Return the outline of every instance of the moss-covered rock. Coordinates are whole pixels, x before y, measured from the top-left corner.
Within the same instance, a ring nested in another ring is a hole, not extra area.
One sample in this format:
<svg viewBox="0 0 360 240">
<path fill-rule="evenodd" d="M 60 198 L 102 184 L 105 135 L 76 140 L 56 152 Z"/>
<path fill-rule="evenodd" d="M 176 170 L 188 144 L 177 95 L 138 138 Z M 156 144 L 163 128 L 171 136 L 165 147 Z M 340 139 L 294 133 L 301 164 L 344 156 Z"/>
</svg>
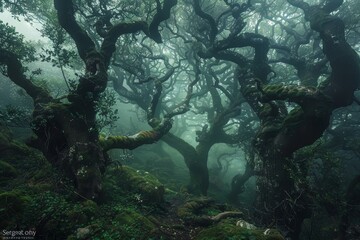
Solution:
<svg viewBox="0 0 360 240">
<path fill-rule="evenodd" d="M 86 200 L 78 205 L 78 207 L 76 207 L 66 212 L 67 217 L 70 222 L 78 224 L 84 224 L 90 221 L 90 219 L 95 217 L 97 215 L 98 211 L 98 207 L 96 203 L 91 200 Z"/>
<path fill-rule="evenodd" d="M 107 212 L 109 206 L 101 206 L 102 210 L 93 221 L 87 223 L 91 225 L 83 225 L 84 227 L 77 228 L 72 234 L 67 237 L 68 240 L 83 239 L 148 239 L 152 237 L 158 236 L 159 233 L 156 225 L 146 217 L 142 215 L 133 208 L 125 207 L 122 205 L 113 205 L 113 212 Z"/>
<path fill-rule="evenodd" d="M 7 162 L 3 161 L 0 160 L 0 181 L 5 181 L 13 178 L 17 176 L 17 172 L 15 168 Z"/>
<path fill-rule="evenodd" d="M 41 152 L 35 149 L 29 147 L 25 144 L 19 141 L 14 140 L 10 137 L 1 133 L 0 130 L 0 161 L 5 162 L 15 168 L 17 173 L 26 172 L 28 177 L 30 172 L 35 171 L 41 169 L 45 166 L 50 165 L 45 159 Z M 2 176 L 2 173 L 0 173 L 0 176 Z M 0 169 L 1 172 L 1 166 Z"/>
<path fill-rule="evenodd" d="M 150 220 L 136 212 L 129 209 L 125 209 L 123 212 L 115 217 L 115 221 L 120 224 L 122 225 L 135 226 L 139 226 L 139 227 L 142 231 L 149 232 L 156 228 L 156 227 Z"/>
<path fill-rule="evenodd" d="M 236 226 L 235 221 L 231 221 L 227 220 L 222 222 L 218 224 L 205 229 L 199 232 L 199 234 L 193 239 L 198 240 L 285 240 L 282 236 L 277 230 L 273 229 L 248 229 L 244 227 Z"/>
<path fill-rule="evenodd" d="M 129 231 L 125 231 L 123 232 L 124 236 L 120 239 L 128 239 L 132 238 L 136 235 L 136 239 L 145 239 L 145 237 L 153 234 L 156 232 L 157 228 L 150 220 L 138 213 L 134 211 L 127 209 L 122 213 L 115 217 L 114 222 L 115 223 L 123 228 L 127 229 Z"/>
<path fill-rule="evenodd" d="M 131 192 L 135 194 L 135 201 L 139 202 L 154 203 L 162 203 L 164 200 L 164 195 L 165 189 L 163 185 L 153 176 L 147 172 L 133 169 L 126 166 L 121 166 L 123 167 L 112 168 L 108 170 L 104 180 L 104 191 L 109 193 L 110 192 L 115 193 L 116 189 L 124 192 Z"/>
<path fill-rule="evenodd" d="M 212 223 L 211 219 L 208 215 L 204 214 L 202 210 L 210 207 L 211 203 L 214 201 L 210 199 L 205 197 L 200 197 L 198 198 L 194 198 L 187 201 L 177 209 L 177 215 L 187 223 L 189 224 L 202 225 L 208 225 Z"/>
</svg>

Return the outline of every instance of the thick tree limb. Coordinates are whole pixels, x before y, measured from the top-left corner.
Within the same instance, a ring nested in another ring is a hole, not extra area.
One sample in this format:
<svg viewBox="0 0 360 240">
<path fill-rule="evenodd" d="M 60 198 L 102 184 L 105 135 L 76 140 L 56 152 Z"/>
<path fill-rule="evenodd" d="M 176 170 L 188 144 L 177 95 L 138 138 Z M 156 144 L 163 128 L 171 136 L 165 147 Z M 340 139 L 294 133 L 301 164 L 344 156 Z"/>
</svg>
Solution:
<svg viewBox="0 0 360 240">
<path fill-rule="evenodd" d="M 185 160 L 188 159 L 192 159 L 194 155 L 195 157 L 197 154 L 195 148 L 192 146 L 187 142 L 171 133 L 167 133 L 161 140 L 163 141 L 167 144 L 175 149 L 183 156 Z"/>
<path fill-rule="evenodd" d="M 344 25 L 341 19 L 331 16 L 319 7 L 315 6 L 305 12 L 306 18 L 310 20 L 311 27 L 315 30 L 319 32 L 323 43 L 324 52 L 330 62 L 332 68 L 332 72 L 327 83 L 315 91 L 308 88 L 298 87 L 300 91 L 291 88 L 287 85 L 277 89 L 270 86 L 262 90 L 265 95 L 274 96 L 270 99 L 282 99 L 287 98 L 300 104 L 302 108 L 298 108 L 294 110 L 287 116 L 281 129 L 274 140 L 275 148 L 285 156 L 290 156 L 295 151 L 300 148 L 311 144 L 321 136 L 324 130 L 328 127 L 331 113 L 335 108 L 346 106 L 353 102 L 353 96 L 354 92 L 358 86 L 360 78 L 360 62 L 358 56 L 345 40 Z M 288 0 L 288 2 L 305 10 L 307 5 L 301 1 L 292 1 Z M 302 95 L 303 101 L 298 96 Z"/>
<path fill-rule="evenodd" d="M 289 4 L 290 3 L 292 5 L 301 9 L 305 12 L 306 11 L 310 8 L 310 6 L 307 2 L 306 4 L 303 0 L 287 0 Z"/>
<path fill-rule="evenodd" d="M 210 43 L 213 44 L 215 40 L 216 36 L 218 32 L 217 25 L 215 20 L 211 15 L 204 12 L 201 8 L 200 4 L 200 0 L 194 0 L 194 9 L 196 14 L 207 22 L 210 26 L 210 33 L 209 35 Z"/>
<path fill-rule="evenodd" d="M 324 6 L 323 5 L 323 10 L 329 13 L 330 13 L 334 11 L 342 5 L 344 1 L 342 0 L 327 0 Z"/>
<path fill-rule="evenodd" d="M 166 119 L 152 130 L 148 131 L 142 131 L 132 136 L 111 136 L 105 139 L 100 137 L 100 143 L 104 151 L 108 151 L 108 150 L 116 148 L 125 149 L 134 149 L 142 145 L 147 144 L 151 144 L 156 142 L 170 130 L 172 126 L 172 120 Z"/>
<path fill-rule="evenodd" d="M 120 23 L 113 26 L 108 32 L 102 43 L 100 52 L 104 57 L 105 62 L 105 66 L 108 67 L 110 63 L 111 58 L 116 49 L 116 43 L 119 37 L 125 34 L 134 33 L 139 31 L 143 31 L 144 33 L 148 35 L 148 26 L 146 22 L 142 21 L 137 21 L 139 22 L 129 23 Z"/>
<path fill-rule="evenodd" d="M 75 18 L 74 14 L 75 12 L 73 2 L 72 0 L 54 0 L 54 4 L 58 14 L 58 19 L 60 24 L 69 34 L 74 41 L 77 47 L 80 56 L 85 62 L 87 54 L 95 50 L 95 44 L 85 31 L 79 26 Z"/>
<path fill-rule="evenodd" d="M 46 90 L 36 85 L 24 75 L 24 69 L 21 63 L 18 59 L 16 55 L 4 49 L 0 49 L 0 63 L 7 66 L 7 74 L 11 81 L 25 90 L 29 96 L 33 99 L 35 103 L 38 102 L 49 102 L 52 98 Z"/>
<path fill-rule="evenodd" d="M 160 34 L 158 28 L 161 22 L 167 20 L 170 16 L 170 12 L 173 7 L 177 4 L 177 0 L 165 0 L 163 8 L 160 8 L 162 7 L 158 5 L 157 11 L 152 21 L 149 26 L 149 34 L 151 39 L 158 43 L 162 43 L 162 39 Z"/>
</svg>

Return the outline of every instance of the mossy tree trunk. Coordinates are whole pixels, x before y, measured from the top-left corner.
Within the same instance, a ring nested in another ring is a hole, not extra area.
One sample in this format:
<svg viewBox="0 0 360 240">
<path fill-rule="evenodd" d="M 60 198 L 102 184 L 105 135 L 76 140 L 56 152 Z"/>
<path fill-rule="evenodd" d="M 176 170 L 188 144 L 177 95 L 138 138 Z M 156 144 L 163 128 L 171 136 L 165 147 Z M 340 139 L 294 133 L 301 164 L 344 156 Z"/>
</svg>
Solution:
<svg viewBox="0 0 360 240">
<path fill-rule="evenodd" d="M 87 199 L 96 199 L 101 191 L 102 175 L 109 161 L 106 151 L 115 148 L 121 148 L 132 149 L 143 144 L 149 144 L 159 140 L 162 135 L 168 132 L 171 127 L 171 122 L 168 118 L 157 122 L 152 131 L 144 131 L 132 136 L 110 137 L 106 139 L 99 139 L 99 130 L 96 122 L 97 104 L 101 97 L 101 93 L 105 90 L 108 80 L 107 71 L 113 54 L 116 48 L 117 39 L 125 34 L 141 31 L 156 42 L 162 42 L 158 29 L 159 24 L 168 18 L 172 7 L 176 4 L 176 0 L 165 0 L 163 8 L 159 5 L 153 20 L 149 26 L 146 22 L 120 23 L 105 29 L 101 19 L 97 22 L 96 29 L 99 35 L 103 39 L 100 49 L 96 48 L 94 42 L 78 23 L 75 17 L 75 9 L 82 6 L 75 6 L 72 0 L 54 0 L 54 5 L 57 11 L 59 23 L 75 42 L 80 57 L 85 65 L 85 71 L 78 84 L 67 96 L 60 99 L 55 99 L 46 91 L 33 83 L 30 79 L 25 76 L 23 67 L 16 55 L 4 49 L 0 49 L 1 64 L 7 65 L 7 76 L 16 84 L 24 89 L 34 99 L 33 124 L 33 129 L 38 139 L 32 140 L 32 145 L 41 149 L 46 157 L 54 164 L 64 169 L 66 173 L 74 180 L 78 195 Z M 159 99 L 153 99 L 154 103 Z"/>
<path fill-rule="evenodd" d="M 339 5 L 333 3 L 336 1 L 328 1 L 325 6 L 310 6 L 302 1 L 287 1 L 304 10 L 306 19 L 310 22 L 312 29 L 320 33 L 323 44 L 323 51 L 330 63 L 332 71 L 328 79 L 318 88 L 302 86 L 286 86 L 266 85 L 265 79 L 255 71 L 254 77 L 260 91 L 244 91 L 244 95 L 254 104 L 253 108 L 261 119 L 261 125 L 255 141 L 255 146 L 262 160 L 264 177 L 259 180 L 260 197 L 257 205 L 263 212 L 262 216 L 267 223 L 276 222 L 280 225 L 287 227 L 290 236 L 297 240 L 303 219 L 307 217 L 310 212 L 307 184 L 303 181 L 307 173 L 306 168 L 294 162 L 292 156 L 295 151 L 305 146 L 310 145 L 319 139 L 328 126 L 332 112 L 336 108 L 348 106 L 353 102 L 353 95 L 358 86 L 360 75 L 359 60 L 358 56 L 345 40 L 344 25 L 341 19 L 330 15 Z M 283 112 L 277 100 L 285 100 L 297 103 L 298 107 L 289 113 Z M 251 86 L 251 84 L 242 82 L 242 86 Z M 262 65 L 259 61 L 257 67 Z M 238 79 L 243 82 L 243 77 Z"/>
<path fill-rule="evenodd" d="M 202 11 L 197 0 L 194 5 L 195 13 L 209 24 L 210 30 L 209 36 L 210 42 L 204 44 L 207 49 L 198 51 L 201 58 L 215 58 L 234 62 L 239 66 L 235 75 L 241 87 L 241 91 L 246 100 L 260 120 L 260 128 L 254 140 L 254 148 L 260 159 L 257 170 L 261 176 L 258 178 L 259 196 L 257 207 L 264 224 L 275 224 L 285 227 L 291 237 L 297 239 L 302 221 L 309 213 L 310 209 L 306 182 L 302 181 L 307 172 L 306 167 L 294 162 L 292 156 L 295 151 L 305 146 L 310 145 L 320 138 L 324 131 L 328 127 L 332 111 L 337 108 L 350 105 L 353 101 L 353 95 L 358 86 L 360 78 L 359 58 L 355 52 L 345 40 L 344 25 L 342 20 L 329 14 L 342 4 L 343 0 L 329 0 L 322 6 L 311 6 L 301 0 L 287 0 L 291 4 L 305 11 L 305 20 L 310 21 L 311 28 L 319 33 L 323 44 L 323 51 L 330 63 L 332 71 L 328 79 L 317 88 L 309 86 L 307 79 L 312 78 L 311 82 L 320 75 L 311 77 L 305 74 L 303 70 L 310 74 L 310 69 L 298 69 L 299 78 L 307 85 L 303 86 L 291 85 L 269 85 L 268 76 L 271 70 L 268 64 L 267 57 L 270 46 L 268 39 L 258 34 L 250 33 L 236 33 L 216 42 L 217 28 L 216 23 L 210 15 Z M 231 48 L 240 48 L 251 46 L 255 51 L 254 58 L 250 60 L 238 53 L 230 51 Z M 288 113 L 283 101 L 289 101 L 298 104 L 297 108 Z"/>
</svg>

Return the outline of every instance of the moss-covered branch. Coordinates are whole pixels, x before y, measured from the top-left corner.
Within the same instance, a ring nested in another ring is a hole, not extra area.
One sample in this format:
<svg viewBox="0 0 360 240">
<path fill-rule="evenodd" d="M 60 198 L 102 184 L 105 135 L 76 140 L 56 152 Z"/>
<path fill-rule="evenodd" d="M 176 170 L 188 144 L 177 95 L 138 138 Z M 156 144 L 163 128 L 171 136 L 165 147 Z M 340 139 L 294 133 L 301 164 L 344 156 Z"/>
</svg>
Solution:
<svg viewBox="0 0 360 240">
<path fill-rule="evenodd" d="M 287 100 L 293 101 L 299 104 L 303 108 L 298 108 L 292 111 L 286 118 L 281 128 L 274 141 L 275 148 L 285 156 L 289 156 L 298 149 L 307 145 L 311 144 L 319 138 L 328 126 L 330 117 L 332 112 L 335 108 L 350 105 L 353 101 L 353 93 L 357 89 L 360 77 L 360 62 L 358 56 L 345 40 L 344 25 L 342 20 L 329 14 L 321 8 L 317 6 L 313 6 L 310 10 L 305 12 L 305 16 L 310 22 L 312 28 L 320 33 L 320 36 L 323 42 L 324 53 L 330 62 L 332 72 L 327 82 L 317 90 L 300 86 L 268 86 L 263 89 L 264 96 L 270 99 Z M 307 9 L 307 5 L 301 1 L 288 1 L 288 2 L 305 10 Z"/>
<path fill-rule="evenodd" d="M 172 125 L 172 120 L 166 119 L 152 130 L 148 131 L 142 131 L 134 135 L 130 136 L 111 136 L 107 138 L 100 138 L 100 143 L 104 151 L 108 151 L 108 150 L 116 148 L 125 149 L 134 149 L 142 145 L 147 144 L 151 144 L 156 142 L 171 129 Z"/>
<path fill-rule="evenodd" d="M 322 94 L 318 92 L 316 88 L 312 87 L 308 87 L 296 85 L 267 85 L 260 89 L 260 91 L 264 94 L 262 100 L 262 101 L 279 100 L 283 100 L 297 103 L 301 106 L 308 106 L 314 101 L 318 100 L 319 94 Z"/>
</svg>

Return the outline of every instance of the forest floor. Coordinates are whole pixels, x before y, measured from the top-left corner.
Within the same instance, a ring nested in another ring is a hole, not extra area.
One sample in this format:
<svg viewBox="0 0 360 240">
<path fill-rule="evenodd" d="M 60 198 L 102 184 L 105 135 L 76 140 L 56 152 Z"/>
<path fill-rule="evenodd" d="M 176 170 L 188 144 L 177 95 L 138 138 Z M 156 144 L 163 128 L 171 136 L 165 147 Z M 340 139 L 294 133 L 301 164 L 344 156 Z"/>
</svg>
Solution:
<svg viewBox="0 0 360 240">
<path fill-rule="evenodd" d="M 40 152 L 31 148 L 20 142 L 14 141 L 4 134 L 0 134 L 0 229 L 4 230 L 0 239 L 6 238 L 10 231 L 36 231 L 35 239 L 82 239 L 103 240 L 112 239 L 116 240 L 167 239 L 181 240 L 194 239 L 200 240 L 219 239 L 251 239 L 284 239 L 277 230 L 255 228 L 252 224 L 236 226 L 239 220 L 243 221 L 244 216 L 236 209 L 229 205 L 220 203 L 210 198 L 194 196 L 184 192 L 177 192 L 168 188 L 155 177 L 145 171 L 137 170 L 127 166 L 110 167 L 105 173 L 103 185 L 104 195 L 98 202 L 87 199 L 83 199 L 77 195 L 72 183 L 64 177 L 62 173 L 47 162 Z M 214 220 L 213 218 L 224 212 L 231 213 Z"/>
</svg>

